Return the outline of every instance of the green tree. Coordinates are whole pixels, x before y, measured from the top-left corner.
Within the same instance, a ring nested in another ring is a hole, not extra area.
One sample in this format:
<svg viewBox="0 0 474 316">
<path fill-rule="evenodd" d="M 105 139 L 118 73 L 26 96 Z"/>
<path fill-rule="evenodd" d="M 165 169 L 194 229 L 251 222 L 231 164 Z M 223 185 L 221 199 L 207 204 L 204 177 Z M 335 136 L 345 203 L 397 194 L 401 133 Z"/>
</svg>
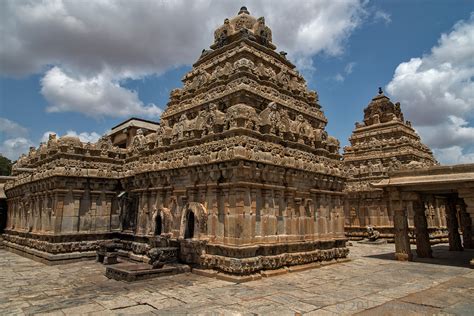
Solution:
<svg viewBox="0 0 474 316">
<path fill-rule="evenodd" d="M 1 155 L 0 156 L 0 176 L 7 176 L 11 175 L 11 171 L 12 163 L 9 159 Z"/>
</svg>

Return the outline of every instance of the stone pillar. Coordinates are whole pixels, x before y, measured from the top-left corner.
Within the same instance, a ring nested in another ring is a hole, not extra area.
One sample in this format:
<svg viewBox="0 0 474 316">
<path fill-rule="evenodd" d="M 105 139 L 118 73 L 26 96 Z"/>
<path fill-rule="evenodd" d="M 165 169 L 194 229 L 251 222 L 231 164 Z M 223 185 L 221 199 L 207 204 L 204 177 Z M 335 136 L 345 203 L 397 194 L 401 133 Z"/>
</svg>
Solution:
<svg viewBox="0 0 474 316">
<path fill-rule="evenodd" d="M 425 258 L 427 257 L 430 258 L 432 257 L 432 252 L 429 235 L 427 219 L 425 213 L 425 209 L 424 204 L 420 201 L 413 201 L 414 217 L 414 221 L 416 236 L 416 244 L 417 248 L 416 250 L 418 257 Z"/>
<path fill-rule="evenodd" d="M 395 258 L 400 261 L 413 261 L 413 256 L 411 252 L 409 235 L 408 234 L 408 221 L 406 207 L 403 202 L 400 191 L 395 190 L 389 192 L 389 208 L 393 211 L 394 221 L 394 231 L 395 253 Z"/>
<path fill-rule="evenodd" d="M 402 261 L 412 261 L 413 259 L 410 246 L 410 242 L 408 234 L 408 224 L 406 210 L 402 209 L 398 209 L 394 211 L 394 228 L 395 256 L 397 260 Z"/>
<path fill-rule="evenodd" d="M 441 215 L 440 203 L 439 198 L 435 197 L 433 203 L 433 205 L 435 209 L 435 216 L 436 220 L 435 222 L 435 226 L 439 227 L 443 227 L 442 214 Z"/>
<path fill-rule="evenodd" d="M 447 223 L 449 234 L 448 233 L 449 243 L 449 251 L 463 251 L 461 240 L 459 233 L 458 221 L 456 214 L 457 210 L 456 209 L 456 199 L 450 197 L 446 206 L 447 218 Z"/>
<path fill-rule="evenodd" d="M 412 228 L 414 227 L 414 214 L 413 205 L 412 201 L 406 201 L 406 206 L 407 216 L 408 226 Z"/>
<path fill-rule="evenodd" d="M 473 249 L 474 247 L 472 227 L 472 221 L 470 216 L 467 212 L 465 203 L 461 198 L 458 202 L 460 207 L 460 215 L 461 227 L 463 238 L 463 247 L 466 249 Z"/>
<path fill-rule="evenodd" d="M 467 216 L 471 217 L 470 218 L 471 223 L 470 232 L 470 241 L 466 241 L 467 237 L 463 237 L 464 242 L 465 244 L 469 244 L 472 249 L 474 246 L 474 241 L 473 239 L 474 231 L 473 232 L 474 225 L 471 224 L 474 223 L 474 187 L 470 187 L 472 188 L 467 188 L 459 189 L 459 197 L 463 199 L 464 205 L 465 206 L 463 209 L 465 213 L 465 217 L 466 216 L 464 221 L 467 222 Z"/>
</svg>

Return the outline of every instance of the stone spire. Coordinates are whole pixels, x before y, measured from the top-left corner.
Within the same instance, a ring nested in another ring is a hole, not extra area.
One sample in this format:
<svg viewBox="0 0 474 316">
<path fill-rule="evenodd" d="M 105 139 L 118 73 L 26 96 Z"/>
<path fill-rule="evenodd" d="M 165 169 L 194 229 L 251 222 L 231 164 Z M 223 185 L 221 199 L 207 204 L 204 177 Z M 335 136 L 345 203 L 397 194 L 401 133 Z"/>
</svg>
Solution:
<svg viewBox="0 0 474 316">
<path fill-rule="evenodd" d="M 364 110 L 364 118 L 363 123 L 356 123 L 356 127 L 349 139 L 351 145 L 344 148 L 344 161 L 349 171 L 349 178 L 347 188 L 351 190 L 370 190 L 369 183 L 381 178 L 387 177 L 389 171 L 407 168 L 418 168 L 433 165 L 437 163 L 430 149 L 421 142 L 420 138 L 409 121 L 405 121 L 399 101 L 394 104 L 383 92 L 380 86 L 378 92 Z"/>
<path fill-rule="evenodd" d="M 381 87 L 379 87 L 378 94 L 372 98 L 372 100 L 369 104 L 364 110 L 364 122 L 365 126 L 369 126 L 375 124 L 383 123 L 397 120 L 403 122 L 404 118 L 400 108 L 400 103 L 393 104 L 388 97 L 384 95 Z"/>
<path fill-rule="evenodd" d="M 272 31 L 265 23 L 265 18 L 261 17 L 257 18 L 250 15 L 250 13 L 245 6 L 240 9 L 237 16 L 230 19 L 226 18 L 223 25 L 219 26 L 214 33 L 214 44 L 210 46 L 213 49 L 217 49 L 229 44 L 243 37 L 249 39 L 269 48 L 273 49 L 277 48 L 272 43 Z"/>
<path fill-rule="evenodd" d="M 239 11 L 238 14 L 238 15 L 242 14 L 246 14 L 250 15 L 250 12 L 248 11 L 246 6 L 242 6 Z"/>
</svg>

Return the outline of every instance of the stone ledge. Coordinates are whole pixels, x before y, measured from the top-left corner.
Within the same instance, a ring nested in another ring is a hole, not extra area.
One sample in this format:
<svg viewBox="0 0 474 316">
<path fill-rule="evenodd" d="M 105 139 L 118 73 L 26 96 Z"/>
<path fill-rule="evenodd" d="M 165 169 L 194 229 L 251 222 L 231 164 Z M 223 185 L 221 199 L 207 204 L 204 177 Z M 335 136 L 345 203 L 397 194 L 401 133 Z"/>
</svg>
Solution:
<svg viewBox="0 0 474 316">
<path fill-rule="evenodd" d="M 264 277 L 270 277 L 277 276 L 289 273 L 290 271 L 287 267 L 283 267 L 283 268 L 272 270 L 264 270 L 260 272 L 263 278 Z"/>
<path fill-rule="evenodd" d="M 319 262 L 315 262 L 307 264 L 298 265 L 287 267 L 287 266 L 272 270 L 262 270 L 258 273 L 247 275 L 234 275 L 222 272 L 212 269 L 207 269 L 193 268 L 192 271 L 194 274 L 206 277 L 214 278 L 231 282 L 242 283 L 257 280 L 263 278 L 273 277 L 289 273 L 293 273 L 302 272 L 307 270 L 319 268 L 330 265 L 338 263 L 344 263 L 352 260 L 348 258 L 341 258 L 339 259 L 334 259 L 330 261 Z"/>
<path fill-rule="evenodd" d="M 187 273 L 191 272 L 191 268 L 187 265 L 181 264 L 168 264 L 161 268 L 157 269 L 153 269 L 150 265 L 146 264 L 130 263 L 120 263 L 113 266 L 109 266 L 106 268 L 105 275 L 107 278 L 112 279 L 119 281 L 131 282 L 173 275 L 183 273 Z"/>
<path fill-rule="evenodd" d="M 96 251 L 77 252 L 58 254 L 52 254 L 24 246 L 21 246 L 17 244 L 5 241 L 3 243 L 5 249 L 10 251 L 21 256 L 49 265 L 56 265 L 81 261 L 88 260 L 92 260 L 96 258 Z"/>
<path fill-rule="evenodd" d="M 217 277 L 218 271 L 211 269 L 203 269 L 193 268 L 191 272 L 194 274 L 206 277 L 215 278 Z"/>
<path fill-rule="evenodd" d="M 315 262 L 313 263 L 291 266 L 288 268 L 289 272 L 299 272 L 311 269 L 318 268 L 322 266 L 322 263 L 320 262 Z"/>
<path fill-rule="evenodd" d="M 220 272 L 216 274 L 217 279 L 231 282 L 240 283 L 241 283 L 258 280 L 262 278 L 262 276 L 260 273 L 247 275 L 239 276 L 241 275 L 233 275 Z"/>
</svg>

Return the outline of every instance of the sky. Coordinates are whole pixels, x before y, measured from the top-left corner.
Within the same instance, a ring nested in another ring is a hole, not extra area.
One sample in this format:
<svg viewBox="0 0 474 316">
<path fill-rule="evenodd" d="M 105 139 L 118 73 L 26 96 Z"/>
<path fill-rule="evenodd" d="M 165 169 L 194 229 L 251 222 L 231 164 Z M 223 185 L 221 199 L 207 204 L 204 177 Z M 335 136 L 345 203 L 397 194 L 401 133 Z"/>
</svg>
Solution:
<svg viewBox="0 0 474 316">
<path fill-rule="evenodd" d="M 391 0 L 387 1 L 327 0 L 317 1 L 247 0 L 240 3 L 234 0 L 109 0 L 87 1 L 47 0 L 42 1 L 2 0 L 0 7 L 0 154 L 14 160 L 32 146 L 37 146 L 52 132 L 60 135 L 76 135 L 83 141 L 93 142 L 115 125 L 133 116 L 158 121 L 160 114 L 166 107 L 170 90 L 182 86 L 181 79 L 199 57 L 202 49 L 212 44 L 214 31 L 226 18 L 235 16 L 241 6 L 245 5 L 253 16 L 263 16 L 273 33 L 273 41 L 277 49 L 288 52 L 287 58 L 295 64 L 307 81 L 309 89 L 317 90 L 323 110 L 329 121 L 327 130 L 345 146 L 356 122 L 363 120 L 363 110 L 381 87 L 393 102 L 400 102 L 404 114 L 442 164 L 474 163 L 474 1 L 427 1 Z"/>
</svg>

